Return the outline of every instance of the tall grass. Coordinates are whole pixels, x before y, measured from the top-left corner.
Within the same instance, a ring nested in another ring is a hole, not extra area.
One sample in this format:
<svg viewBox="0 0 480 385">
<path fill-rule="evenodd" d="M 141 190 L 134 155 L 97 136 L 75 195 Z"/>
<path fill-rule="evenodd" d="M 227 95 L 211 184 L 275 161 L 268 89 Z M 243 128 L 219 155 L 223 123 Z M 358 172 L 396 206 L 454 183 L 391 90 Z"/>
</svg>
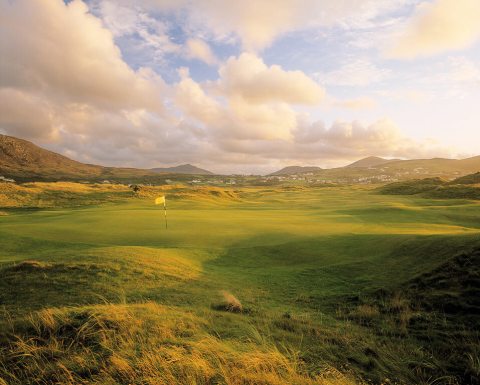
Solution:
<svg viewBox="0 0 480 385">
<path fill-rule="evenodd" d="M 150 302 L 136 305 L 116 305 L 112 304 L 70 309 L 46 309 L 32 314 L 23 320 L 8 323 L 0 350 L 0 384 L 19 385 L 36 384 L 40 385 L 107 384 L 134 384 L 169 385 L 173 384 L 278 385 L 290 384 L 349 385 L 357 382 L 331 367 L 316 375 L 307 375 L 303 364 L 296 355 L 283 353 L 272 343 L 234 342 L 208 334 L 205 330 L 205 321 L 178 309 L 166 307 Z"/>
</svg>

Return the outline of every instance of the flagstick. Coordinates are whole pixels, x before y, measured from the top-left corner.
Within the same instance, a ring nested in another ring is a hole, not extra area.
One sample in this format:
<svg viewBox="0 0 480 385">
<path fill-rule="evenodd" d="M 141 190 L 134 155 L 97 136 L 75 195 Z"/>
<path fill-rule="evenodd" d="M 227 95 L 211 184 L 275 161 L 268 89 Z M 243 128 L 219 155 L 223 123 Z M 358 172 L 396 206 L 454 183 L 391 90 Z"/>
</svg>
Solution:
<svg viewBox="0 0 480 385">
<path fill-rule="evenodd" d="M 166 229 L 168 229 L 167 214 L 166 201 L 164 201 L 164 211 L 165 221 L 165 225 Z"/>
</svg>

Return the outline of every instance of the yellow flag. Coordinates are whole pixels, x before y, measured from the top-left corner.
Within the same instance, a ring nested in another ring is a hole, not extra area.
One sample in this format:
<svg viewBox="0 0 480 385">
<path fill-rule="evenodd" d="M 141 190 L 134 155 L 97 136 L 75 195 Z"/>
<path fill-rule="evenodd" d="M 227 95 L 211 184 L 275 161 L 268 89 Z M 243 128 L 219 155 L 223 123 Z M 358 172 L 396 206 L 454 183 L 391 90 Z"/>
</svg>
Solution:
<svg viewBox="0 0 480 385">
<path fill-rule="evenodd" d="M 155 200 L 155 204 L 157 205 L 161 204 L 165 204 L 166 203 L 165 198 L 165 196 L 159 196 L 161 197 L 157 197 Z"/>
</svg>

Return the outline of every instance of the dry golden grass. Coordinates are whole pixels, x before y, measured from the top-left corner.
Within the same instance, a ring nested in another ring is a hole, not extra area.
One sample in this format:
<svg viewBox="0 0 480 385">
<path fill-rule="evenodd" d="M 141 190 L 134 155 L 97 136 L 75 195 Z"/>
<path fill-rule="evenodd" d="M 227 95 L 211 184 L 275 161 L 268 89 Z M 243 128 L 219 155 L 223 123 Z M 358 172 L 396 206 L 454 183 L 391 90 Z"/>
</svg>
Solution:
<svg viewBox="0 0 480 385">
<path fill-rule="evenodd" d="M 33 182 L 19 185 L 12 183 L 0 183 L 0 207 L 8 208 L 29 207 L 36 207 L 40 208 L 70 206 L 77 206 L 83 204 L 95 204 L 108 201 L 114 199 L 120 199 L 132 195 L 131 189 L 124 185 L 100 184 L 86 184 L 70 182 Z"/>
<path fill-rule="evenodd" d="M 407 332 L 407 327 L 411 319 L 414 317 L 415 313 L 412 309 L 410 302 L 403 294 L 399 292 L 395 292 L 391 297 L 387 305 L 390 312 L 396 316 L 397 323 L 400 330 L 405 333 Z"/>
<path fill-rule="evenodd" d="M 306 374 L 302 363 L 294 354 L 282 353 L 272 344 L 223 340 L 206 332 L 206 321 L 176 308 L 166 307 L 151 302 L 138 305 L 106 305 L 73 309 L 48 309 L 32 314 L 23 324 L 11 323 L 9 327 L 10 339 L 0 349 L 0 383 L 9 385 L 46 384 L 68 385 L 73 384 L 139 384 L 162 385 L 182 384 L 269 385 L 299 384 L 304 385 L 345 385 L 356 384 L 354 380 L 333 369 L 326 369 L 321 375 L 311 376 Z"/>
<path fill-rule="evenodd" d="M 217 310 L 222 310 L 231 312 L 236 313 L 240 313 L 244 310 L 242 305 L 240 301 L 232 294 L 226 291 L 221 291 L 220 293 L 222 297 L 222 299 L 220 303 L 216 304 L 213 305 L 213 308 Z"/>
<path fill-rule="evenodd" d="M 375 306 L 367 304 L 362 304 L 357 306 L 354 310 L 350 312 L 349 317 L 357 320 L 361 324 L 368 325 L 372 322 L 379 317 L 380 313 L 379 309 Z"/>
<path fill-rule="evenodd" d="M 12 183 L 0 183 L 0 207 L 7 208 L 32 207 L 45 208 L 78 206 L 96 204 L 114 201 L 124 201 L 130 199 L 137 199 L 152 200 L 159 195 L 167 195 L 169 199 L 183 199 L 203 201 L 208 202 L 212 201 L 217 202 L 221 201 L 226 203 L 240 200 L 237 192 L 231 189 L 208 186 L 202 186 L 194 187 L 180 184 L 155 186 L 141 186 L 138 192 L 134 193 L 132 189 L 126 185 L 118 184 L 105 184 L 65 182 L 33 182 L 19 185 Z"/>
<path fill-rule="evenodd" d="M 221 200 L 226 202 L 239 200 L 239 196 L 237 192 L 231 189 L 211 186 L 197 186 L 195 187 L 178 184 L 173 185 L 155 186 L 141 186 L 137 194 L 138 198 L 153 199 L 159 195 L 167 195 L 167 205 L 169 199 L 184 199 L 206 201 L 216 201 Z"/>
</svg>

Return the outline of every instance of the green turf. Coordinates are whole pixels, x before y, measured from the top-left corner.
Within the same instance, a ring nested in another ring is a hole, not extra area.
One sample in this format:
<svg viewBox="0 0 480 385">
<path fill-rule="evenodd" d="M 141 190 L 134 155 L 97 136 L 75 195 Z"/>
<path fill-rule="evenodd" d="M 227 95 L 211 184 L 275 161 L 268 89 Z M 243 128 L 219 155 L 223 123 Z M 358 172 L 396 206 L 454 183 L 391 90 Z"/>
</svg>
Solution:
<svg viewBox="0 0 480 385">
<path fill-rule="evenodd" d="M 163 211 L 149 199 L 120 198 L 113 202 L 92 206 L 36 210 L 12 209 L 0 217 L 0 303 L 12 318 L 20 318 L 32 311 L 50 307 L 78 307 L 108 303 L 142 303 L 151 301 L 195 314 L 206 322 L 210 334 L 235 343 L 251 337 L 253 327 L 256 338 L 269 339 L 280 346 L 296 350 L 310 373 L 319 372 L 325 363 L 343 369 L 379 384 L 387 377 L 400 383 L 425 383 L 443 377 L 438 383 L 455 383 L 461 377 L 442 369 L 448 358 L 437 357 L 429 351 L 429 342 L 419 340 L 393 324 L 386 335 L 348 316 L 359 298 L 366 298 L 379 291 L 393 292 L 414 278 L 430 272 L 461 251 L 467 252 L 480 246 L 480 204 L 476 201 L 428 199 L 412 196 L 390 196 L 377 194 L 373 189 L 354 187 L 305 188 L 303 189 L 245 189 L 237 191 L 238 199 L 208 198 L 168 199 L 168 230 L 164 224 Z M 212 310 L 221 290 L 233 293 L 247 310 L 244 314 L 231 314 Z M 22 260 L 34 260 L 44 264 L 40 266 L 18 265 Z"/>
</svg>

